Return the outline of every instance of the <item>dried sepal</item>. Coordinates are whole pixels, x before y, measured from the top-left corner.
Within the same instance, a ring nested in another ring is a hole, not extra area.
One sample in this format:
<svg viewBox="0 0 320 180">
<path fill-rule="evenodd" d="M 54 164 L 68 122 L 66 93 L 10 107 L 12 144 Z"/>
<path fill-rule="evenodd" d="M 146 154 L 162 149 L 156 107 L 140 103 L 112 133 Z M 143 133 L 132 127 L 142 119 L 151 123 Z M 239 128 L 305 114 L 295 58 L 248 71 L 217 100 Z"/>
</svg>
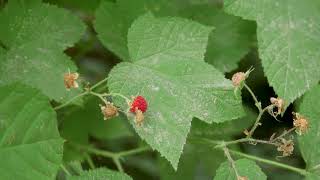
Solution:
<svg viewBox="0 0 320 180">
<path fill-rule="evenodd" d="M 290 156 L 293 152 L 294 148 L 294 144 L 292 140 L 291 139 L 289 140 L 285 140 L 287 139 L 282 138 L 280 143 L 279 143 L 277 147 L 277 151 L 282 152 L 282 157 L 285 157 Z"/>
<path fill-rule="evenodd" d="M 119 112 L 118 114 L 118 108 L 113 105 L 113 103 L 109 102 L 107 102 L 103 107 L 101 104 L 100 109 L 101 107 L 101 111 L 104 116 L 104 120 L 105 120 L 118 116 Z"/>
<path fill-rule="evenodd" d="M 293 124 L 294 127 L 296 127 L 296 130 L 295 130 L 297 134 L 301 135 L 305 133 L 306 133 L 309 127 L 309 123 L 307 119 L 308 118 L 306 118 L 298 113 L 293 113 L 294 117 Z"/>
<path fill-rule="evenodd" d="M 237 180 L 249 180 L 248 177 L 244 176 L 239 176 L 238 175 Z"/>
<path fill-rule="evenodd" d="M 276 112 L 273 112 L 273 109 L 271 109 L 271 114 L 272 112 L 273 116 L 277 116 L 284 112 L 285 108 L 285 102 L 282 98 L 276 97 L 278 98 L 271 97 L 270 100 L 271 104 L 274 105 L 275 108 L 276 106 L 277 110 Z"/>
<path fill-rule="evenodd" d="M 143 124 L 144 120 L 144 115 L 142 111 L 137 108 L 136 107 L 135 116 L 135 121 L 138 126 L 141 126 Z"/>
<path fill-rule="evenodd" d="M 75 72 L 76 73 L 72 73 L 68 72 L 69 73 L 64 74 L 64 84 L 67 90 L 70 90 L 72 88 L 78 88 L 79 86 L 76 80 L 79 78 L 79 74 Z"/>
</svg>

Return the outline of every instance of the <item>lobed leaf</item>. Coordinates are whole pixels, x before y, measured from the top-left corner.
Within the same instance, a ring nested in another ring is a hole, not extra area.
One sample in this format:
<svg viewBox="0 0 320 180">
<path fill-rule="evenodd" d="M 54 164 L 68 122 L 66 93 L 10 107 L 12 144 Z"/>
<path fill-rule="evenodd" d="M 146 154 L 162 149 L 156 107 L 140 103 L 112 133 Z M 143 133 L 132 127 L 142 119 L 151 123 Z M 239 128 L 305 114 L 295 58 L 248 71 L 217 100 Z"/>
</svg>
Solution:
<svg viewBox="0 0 320 180">
<path fill-rule="evenodd" d="M 285 0 L 281 1 L 275 0 L 224 0 L 225 4 L 225 11 L 232 14 L 240 16 L 246 19 L 257 21 L 257 30 L 259 53 L 262 60 L 262 66 L 270 84 L 279 96 L 285 99 L 289 104 L 318 83 L 320 79 L 320 72 L 318 68 L 320 65 L 320 53 L 318 49 L 320 42 L 320 28 L 319 24 L 320 18 L 320 5 L 319 1 L 309 0 L 302 1 L 298 0 Z"/>
<path fill-rule="evenodd" d="M 240 100 L 234 97 L 232 84 L 217 70 L 203 61 L 209 33 L 211 32 L 212 28 L 187 20 L 179 18 L 155 18 L 150 13 L 137 19 L 130 28 L 128 35 L 128 46 L 132 63 L 126 62 L 120 63 L 110 72 L 108 86 L 111 92 L 115 92 L 123 94 L 129 97 L 132 95 L 142 95 L 148 100 L 149 108 L 145 115 L 144 124 L 140 127 L 135 124 L 132 116 L 130 121 L 139 135 L 143 139 L 170 161 L 174 168 L 177 168 L 179 158 L 181 154 L 191 125 L 191 121 L 194 116 L 208 122 L 222 122 L 231 120 L 243 115 L 243 112 Z M 122 103 L 121 105 L 122 109 L 126 109 L 128 104 Z"/>
<path fill-rule="evenodd" d="M 235 166 L 239 175 L 239 176 L 246 177 L 251 180 L 265 180 L 267 179 L 266 175 L 262 172 L 259 166 L 253 161 L 246 159 L 240 159 L 236 161 L 235 162 Z M 235 172 L 230 163 L 229 161 L 222 163 L 218 169 L 217 170 L 216 175 L 214 178 L 214 180 L 233 180 L 237 179 Z"/>
<path fill-rule="evenodd" d="M 0 57 L 0 84 L 5 85 L 17 81 L 31 86 L 40 90 L 51 99 L 58 101 L 64 101 L 68 98 L 75 95 L 80 91 L 74 90 L 68 92 L 64 86 L 63 77 L 69 70 L 73 72 L 77 69 L 73 62 L 62 52 L 68 47 L 72 46 L 81 36 L 85 29 L 83 23 L 69 12 L 51 5 L 41 3 L 39 0 L 24 0 L 20 1 L 16 0 L 10 0 L 5 8 L 0 13 L 0 40 L 6 48 L 4 53 Z"/>
<path fill-rule="evenodd" d="M 309 128 L 306 134 L 302 134 L 304 135 L 298 137 L 298 140 L 301 152 L 304 159 L 307 165 L 307 169 L 311 169 L 316 166 L 319 166 L 320 162 L 320 151 L 318 147 L 317 146 L 320 142 L 320 133 L 319 135 L 320 127 L 320 123 L 319 121 L 320 113 L 319 109 L 320 103 L 318 99 L 320 96 L 320 85 L 318 85 L 315 87 L 307 93 L 305 95 L 303 98 L 302 102 L 299 107 L 299 113 L 307 118 L 307 119 L 309 123 Z"/>
<path fill-rule="evenodd" d="M 54 179 L 62 161 L 63 145 L 63 139 L 60 138 L 56 121 L 56 115 L 49 103 L 49 99 L 37 90 L 31 88 L 20 84 L 15 84 L 13 85 L 0 87 L 0 156 L 2 163 L 0 163 L 0 169 L 1 179 L 24 179 L 28 180 L 41 179 Z"/>
</svg>

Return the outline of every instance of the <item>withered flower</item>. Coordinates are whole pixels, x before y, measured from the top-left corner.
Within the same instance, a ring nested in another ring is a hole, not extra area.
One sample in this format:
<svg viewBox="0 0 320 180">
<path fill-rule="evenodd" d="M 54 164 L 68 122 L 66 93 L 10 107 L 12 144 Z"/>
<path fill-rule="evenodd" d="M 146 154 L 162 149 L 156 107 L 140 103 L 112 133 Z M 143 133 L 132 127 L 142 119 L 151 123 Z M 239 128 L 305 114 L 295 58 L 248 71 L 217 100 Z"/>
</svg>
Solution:
<svg viewBox="0 0 320 180">
<path fill-rule="evenodd" d="M 296 127 L 296 133 L 300 135 L 305 134 L 309 127 L 309 123 L 307 119 L 303 116 L 298 113 L 293 113 L 294 117 L 295 115 L 293 123 L 294 127 Z"/>
<path fill-rule="evenodd" d="M 277 113 L 273 114 L 276 116 L 284 112 L 285 105 L 285 101 L 281 98 L 278 97 L 278 98 L 271 97 L 270 100 L 271 104 L 273 104 L 277 109 Z"/>
<path fill-rule="evenodd" d="M 293 152 L 294 148 L 294 144 L 292 140 L 287 140 L 283 138 L 282 140 L 281 138 L 281 143 L 278 145 L 277 150 L 277 151 L 282 152 L 282 157 L 286 157 L 291 155 Z"/>
<path fill-rule="evenodd" d="M 67 90 L 70 90 L 72 88 L 78 88 L 79 86 L 77 82 L 75 81 L 79 78 L 79 74 L 77 73 L 73 73 L 67 72 L 69 73 L 64 74 L 64 83 Z"/>
<path fill-rule="evenodd" d="M 101 111 L 104 116 L 104 120 L 105 120 L 118 116 L 118 108 L 113 105 L 113 103 L 107 102 L 107 104 L 103 106 L 101 106 Z"/>
</svg>

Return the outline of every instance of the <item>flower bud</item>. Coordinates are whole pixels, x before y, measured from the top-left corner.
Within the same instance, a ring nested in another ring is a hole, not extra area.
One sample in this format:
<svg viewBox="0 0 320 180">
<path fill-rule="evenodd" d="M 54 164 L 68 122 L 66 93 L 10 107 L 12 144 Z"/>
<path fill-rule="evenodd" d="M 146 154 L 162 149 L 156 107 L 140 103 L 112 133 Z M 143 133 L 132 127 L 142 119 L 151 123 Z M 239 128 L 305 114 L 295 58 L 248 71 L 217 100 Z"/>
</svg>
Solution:
<svg viewBox="0 0 320 180">
<path fill-rule="evenodd" d="M 294 148 L 294 144 L 292 140 L 289 140 L 281 139 L 281 143 L 278 145 L 277 150 L 277 151 L 282 152 L 282 157 L 286 157 L 291 155 L 293 152 Z"/>
<path fill-rule="evenodd" d="M 239 72 L 235 73 L 232 77 L 232 82 L 235 87 L 236 87 L 240 86 L 241 82 L 243 82 L 246 78 L 246 74 L 243 72 Z"/>
</svg>

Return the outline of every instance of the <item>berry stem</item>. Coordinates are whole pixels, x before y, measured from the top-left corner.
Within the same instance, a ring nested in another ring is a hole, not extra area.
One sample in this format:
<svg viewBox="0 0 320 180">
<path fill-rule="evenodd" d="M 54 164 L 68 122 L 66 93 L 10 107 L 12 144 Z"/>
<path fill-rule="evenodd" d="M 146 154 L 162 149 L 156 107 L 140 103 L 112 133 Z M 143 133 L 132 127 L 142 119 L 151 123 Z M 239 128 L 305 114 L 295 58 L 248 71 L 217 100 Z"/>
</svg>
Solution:
<svg viewBox="0 0 320 180">
<path fill-rule="evenodd" d="M 244 86 L 250 94 L 255 102 L 255 105 L 258 109 L 260 113 L 262 111 L 261 104 L 257 99 L 255 95 L 249 86 L 245 83 L 244 82 Z"/>
<path fill-rule="evenodd" d="M 247 138 L 248 138 L 252 137 L 253 134 L 258 127 L 258 126 L 262 124 L 260 123 L 262 116 L 265 112 L 266 111 L 274 106 L 272 105 L 270 105 L 264 108 L 265 109 L 260 110 L 261 108 L 260 106 L 259 113 L 253 126 L 249 132 L 247 136 Z"/>
</svg>

